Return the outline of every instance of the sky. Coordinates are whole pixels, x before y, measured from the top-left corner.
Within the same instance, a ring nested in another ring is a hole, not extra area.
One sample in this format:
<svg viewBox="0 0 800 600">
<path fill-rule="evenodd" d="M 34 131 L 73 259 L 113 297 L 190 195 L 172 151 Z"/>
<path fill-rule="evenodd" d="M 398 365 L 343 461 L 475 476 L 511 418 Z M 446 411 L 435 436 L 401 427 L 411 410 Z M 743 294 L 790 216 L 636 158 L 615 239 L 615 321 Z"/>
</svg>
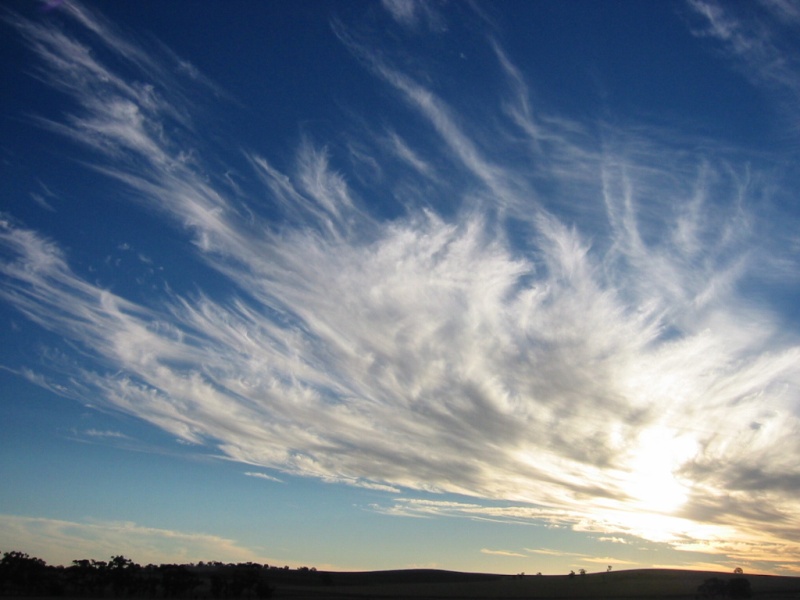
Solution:
<svg viewBox="0 0 800 600">
<path fill-rule="evenodd" d="M 426 2 L 411 0 L 135 2 L 7 0 L 0 9 L 0 333 L 0 551 L 20 550 L 55 564 L 121 554 L 139 563 L 222 561 L 354 570 L 426 567 L 478 572 L 559 574 L 652 566 L 800 575 L 800 4 L 788 1 Z"/>
</svg>

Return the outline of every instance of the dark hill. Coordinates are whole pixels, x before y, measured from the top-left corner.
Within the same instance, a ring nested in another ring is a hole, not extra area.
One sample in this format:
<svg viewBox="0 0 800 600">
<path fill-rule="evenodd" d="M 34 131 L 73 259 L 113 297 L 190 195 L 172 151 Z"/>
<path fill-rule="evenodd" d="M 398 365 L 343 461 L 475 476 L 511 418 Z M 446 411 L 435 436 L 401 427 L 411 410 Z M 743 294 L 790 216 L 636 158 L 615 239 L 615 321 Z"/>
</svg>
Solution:
<svg viewBox="0 0 800 600">
<path fill-rule="evenodd" d="M 582 575 L 520 576 L 429 570 L 408 570 L 365 572 L 316 572 L 316 580 L 282 581 L 280 577 L 273 580 L 276 598 L 315 599 L 325 598 L 352 599 L 368 598 L 393 600 L 468 599 L 487 599 L 498 600 L 522 598 L 540 599 L 575 598 L 619 599 L 626 598 L 654 598 L 687 599 L 699 597 L 698 588 L 706 581 L 715 579 L 724 583 L 737 578 L 746 578 L 753 598 L 778 599 L 800 598 L 800 578 L 759 575 L 736 575 L 729 573 L 660 569 L 642 569 Z"/>
</svg>

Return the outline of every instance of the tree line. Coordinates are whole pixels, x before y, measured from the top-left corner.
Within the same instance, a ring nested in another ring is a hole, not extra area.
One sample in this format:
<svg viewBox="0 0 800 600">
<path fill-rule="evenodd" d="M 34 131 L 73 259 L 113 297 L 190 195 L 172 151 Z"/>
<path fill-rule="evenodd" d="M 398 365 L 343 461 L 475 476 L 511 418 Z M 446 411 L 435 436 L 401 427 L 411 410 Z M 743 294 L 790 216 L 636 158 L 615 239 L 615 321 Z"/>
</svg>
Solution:
<svg viewBox="0 0 800 600">
<path fill-rule="evenodd" d="M 236 564 L 216 562 L 189 564 L 166 564 L 142 566 L 121 555 L 111 557 L 110 561 L 99 561 L 86 559 L 74 560 L 70 566 L 50 566 L 43 560 L 18 551 L 4 552 L 0 562 L 0 595 L 7 597 L 59 596 L 89 598 L 182 598 L 199 596 L 224 599 L 265 599 L 271 597 L 274 590 L 271 584 L 272 573 L 289 571 L 289 566 L 281 568 L 249 562 Z M 296 572 L 305 576 L 317 570 L 303 567 Z"/>
</svg>

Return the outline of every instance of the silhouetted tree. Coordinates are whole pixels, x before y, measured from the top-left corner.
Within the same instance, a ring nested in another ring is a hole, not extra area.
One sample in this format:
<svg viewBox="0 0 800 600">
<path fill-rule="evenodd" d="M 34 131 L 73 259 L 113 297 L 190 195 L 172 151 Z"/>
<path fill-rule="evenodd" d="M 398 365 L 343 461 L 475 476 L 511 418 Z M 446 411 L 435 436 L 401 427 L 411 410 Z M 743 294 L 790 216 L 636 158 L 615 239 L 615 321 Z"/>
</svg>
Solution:
<svg viewBox="0 0 800 600">
<path fill-rule="evenodd" d="M 65 570 L 65 579 L 71 593 L 79 596 L 92 594 L 95 592 L 96 580 L 96 575 L 94 572 L 91 561 L 87 559 L 72 560 L 72 565 Z"/>
<path fill-rule="evenodd" d="M 165 598 L 178 598 L 188 593 L 200 584 L 200 580 L 195 574 L 191 572 L 183 565 L 168 564 L 159 566 L 159 571 L 161 578 L 161 584 L 163 588 Z"/>
<path fill-rule="evenodd" d="M 153 564 L 149 564 L 142 568 L 140 580 L 140 593 L 149 598 L 155 598 L 158 592 L 161 579 L 159 571 L 159 567 Z"/>
<path fill-rule="evenodd" d="M 112 556 L 110 561 L 106 564 L 107 578 L 115 596 L 128 595 L 136 595 L 139 590 L 139 578 L 141 567 L 137 564 L 121 555 L 116 556 Z"/>
<path fill-rule="evenodd" d="M 0 589 L 4 595 L 35 595 L 50 591 L 48 587 L 47 567 L 45 561 L 22 552 L 12 551 L 3 553 L 3 557 L 0 561 Z"/>
<path fill-rule="evenodd" d="M 252 563 L 243 563 L 235 566 L 231 569 L 229 590 L 230 594 L 233 598 L 240 598 L 245 592 L 254 590 L 259 581 L 261 567 Z"/>
</svg>

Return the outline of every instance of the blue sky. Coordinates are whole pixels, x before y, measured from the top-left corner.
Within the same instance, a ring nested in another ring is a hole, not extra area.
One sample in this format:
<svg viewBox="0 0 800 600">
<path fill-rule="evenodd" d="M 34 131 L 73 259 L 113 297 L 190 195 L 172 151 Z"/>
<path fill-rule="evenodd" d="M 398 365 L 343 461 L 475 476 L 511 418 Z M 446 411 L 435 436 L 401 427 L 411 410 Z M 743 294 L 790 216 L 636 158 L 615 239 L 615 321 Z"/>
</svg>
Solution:
<svg viewBox="0 0 800 600">
<path fill-rule="evenodd" d="M 800 571 L 800 277 L 797 191 L 800 187 L 800 7 L 785 0 L 749 2 L 321 2 L 83 3 L 7 2 L 3 10 L 0 259 L 0 453 L 0 550 L 23 550 L 55 564 L 122 553 L 138 562 L 249 561 L 336 569 L 439 568 L 510 573 L 661 566 L 791 574 Z"/>
</svg>

